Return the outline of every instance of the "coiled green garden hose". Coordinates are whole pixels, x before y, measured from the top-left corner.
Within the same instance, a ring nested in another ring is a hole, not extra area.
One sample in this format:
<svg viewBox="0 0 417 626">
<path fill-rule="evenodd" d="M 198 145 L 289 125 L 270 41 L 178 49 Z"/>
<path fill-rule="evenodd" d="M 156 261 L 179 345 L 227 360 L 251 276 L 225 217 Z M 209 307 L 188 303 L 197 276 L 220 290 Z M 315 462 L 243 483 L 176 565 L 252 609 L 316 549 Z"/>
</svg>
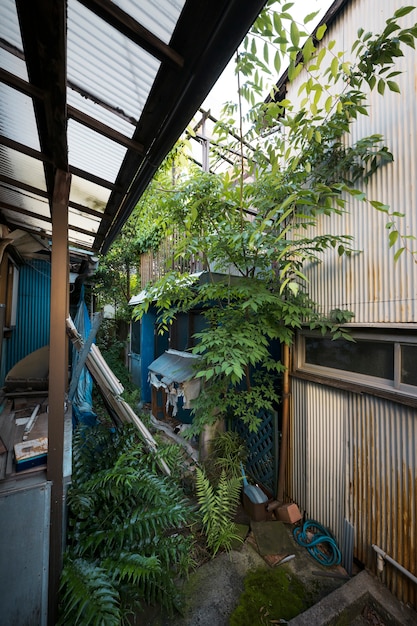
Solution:
<svg viewBox="0 0 417 626">
<path fill-rule="evenodd" d="M 306 520 L 302 526 L 296 527 L 293 531 L 293 535 L 298 544 L 306 548 L 314 559 L 323 565 L 327 566 L 338 565 L 341 561 L 341 553 L 333 537 L 324 527 L 314 520 Z"/>
</svg>

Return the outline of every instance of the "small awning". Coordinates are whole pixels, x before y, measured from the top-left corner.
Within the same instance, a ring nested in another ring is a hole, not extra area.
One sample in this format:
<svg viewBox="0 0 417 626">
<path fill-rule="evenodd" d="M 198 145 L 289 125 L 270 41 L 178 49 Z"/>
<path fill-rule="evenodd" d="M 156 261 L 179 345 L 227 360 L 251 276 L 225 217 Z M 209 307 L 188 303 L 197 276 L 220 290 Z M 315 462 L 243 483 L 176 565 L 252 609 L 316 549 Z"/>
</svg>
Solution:
<svg viewBox="0 0 417 626">
<path fill-rule="evenodd" d="M 142 290 L 139 294 L 132 296 L 129 301 L 129 305 L 135 306 L 136 305 L 141 303 L 145 301 L 147 293 L 146 290 Z"/>
<path fill-rule="evenodd" d="M 195 375 L 195 367 L 199 357 L 190 353 L 173 350 L 168 350 L 151 363 L 148 367 L 149 371 L 157 376 L 164 385 L 169 385 L 174 383 L 181 384 L 192 379 Z"/>
</svg>

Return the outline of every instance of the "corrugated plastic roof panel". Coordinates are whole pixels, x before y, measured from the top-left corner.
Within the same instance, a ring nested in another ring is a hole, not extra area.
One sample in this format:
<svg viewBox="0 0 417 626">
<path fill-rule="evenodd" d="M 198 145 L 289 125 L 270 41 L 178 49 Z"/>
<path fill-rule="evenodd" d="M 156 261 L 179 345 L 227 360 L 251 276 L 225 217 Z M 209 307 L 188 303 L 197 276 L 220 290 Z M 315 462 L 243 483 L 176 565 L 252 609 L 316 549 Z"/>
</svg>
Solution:
<svg viewBox="0 0 417 626">
<path fill-rule="evenodd" d="M 137 120 L 129 119 L 120 111 L 116 111 L 96 103 L 91 99 L 84 96 L 70 86 L 67 92 L 67 101 L 69 105 L 84 113 L 121 133 L 127 137 L 132 137 Z"/>
<path fill-rule="evenodd" d="M 100 218 L 89 215 L 89 216 L 70 207 L 69 210 L 69 219 L 71 224 L 77 224 L 77 227 L 84 230 L 90 230 L 92 234 L 97 232 L 100 222 Z"/>
<path fill-rule="evenodd" d="M 111 190 L 90 181 L 88 181 L 73 174 L 72 176 L 70 194 L 70 201 L 104 213 L 105 207 L 111 192 Z"/>
<path fill-rule="evenodd" d="M 68 4 L 68 77 L 70 81 L 109 105 L 119 109 L 126 115 L 138 120 L 153 84 L 160 62 L 131 41 L 121 33 L 98 17 L 75 0 L 70 0 Z"/>
<path fill-rule="evenodd" d="M 46 186 L 42 162 L 34 158 L 7 147 L 8 146 L 0 146 L 0 166 L 2 174 L 15 180 L 20 181 L 25 185 L 29 185 L 46 192 Z"/>
<path fill-rule="evenodd" d="M 1 132 L 9 138 L 39 151 L 40 147 L 32 98 L 11 88 L 3 83 L 0 83 L 0 100 L 4 106 L 1 117 Z"/>
<path fill-rule="evenodd" d="M 79 247 L 79 249 L 88 248 L 92 246 L 94 240 L 94 236 L 90 236 L 86 234 L 82 234 L 69 228 L 69 238 L 73 243 L 75 247 Z"/>
<path fill-rule="evenodd" d="M 50 220 L 42 220 L 41 218 L 29 216 L 21 214 L 15 215 L 12 210 L 4 209 L 3 212 L 6 218 L 13 222 L 17 228 L 27 229 L 29 227 L 33 230 L 37 231 L 40 234 L 45 235 L 51 237 L 51 225 Z"/>
<path fill-rule="evenodd" d="M 0 48 L 0 67 L 9 72 L 27 81 L 28 79 L 27 70 L 26 65 L 23 59 L 13 54 L 1 47 Z"/>
<path fill-rule="evenodd" d="M 50 218 L 49 204 L 47 199 L 33 193 L 27 192 L 22 193 L 19 189 L 4 184 L 1 186 L 0 195 L 1 201 L 8 205 L 12 205 L 19 209 L 37 214 L 39 217 Z"/>
<path fill-rule="evenodd" d="M 17 16 L 16 5 L 14 0 L 2 0 L 1 3 L 0 37 L 20 50 L 23 48 L 19 24 Z"/>
<path fill-rule="evenodd" d="M 46 246 L 51 233 L 51 205 L 69 191 L 69 242 L 94 252 L 106 252 L 132 211 L 162 161 L 191 119 L 264 4 L 263 0 L 163 0 L 26 0 L 0 0 L 0 214 L 12 229 L 16 223 L 36 235 L 44 236 Z"/>
<path fill-rule="evenodd" d="M 139 3 L 132 0 L 117 0 L 113 2 L 127 13 L 131 15 L 134 19 L 167 44 L 170 40 L 177 21 L 184 6 L 186 0 L 143 0 Z"/>
<path fill-rule="evenodd" d="M 118 173 L 121 163 L 126 153 L 126 148 L 96 132 L 71 119 L 68 122 L 68 138 L 69 160 L 70 167 L 72 166 L 87 171 L 92 174 L 110 182 L 114 182 Z M 86 184 L 88 187 L 88 180 Z"/>
</svg>

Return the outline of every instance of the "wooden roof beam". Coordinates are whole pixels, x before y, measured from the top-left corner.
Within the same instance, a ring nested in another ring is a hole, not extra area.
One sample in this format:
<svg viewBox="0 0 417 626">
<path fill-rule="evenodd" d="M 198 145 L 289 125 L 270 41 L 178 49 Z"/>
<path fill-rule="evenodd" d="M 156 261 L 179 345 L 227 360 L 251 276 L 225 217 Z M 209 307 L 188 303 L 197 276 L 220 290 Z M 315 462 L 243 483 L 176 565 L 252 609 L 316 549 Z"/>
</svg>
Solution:
<svg viewBox="0 0 417 626">
<path fill-rule="evenodd" d="M 125 147 L 134 151 L 140 154 L 144 154 L 144 147 L 139 143 L 127 137 L 121 133 L 90 116 L 69 105 L 67 106 L 68 116 L 78 122 Z"/>
<path fill-rule="evenodd" d="M 182 68 L 184 64 L 184 60 L 182 56 L 134 19 L 112 2 L 108 0 L 79 0 L 83 5 L 105 21 L 110 25 L 115 28 L 153 56 L 163 62 L 168 62 L 173 65 Z"/>
</svg>

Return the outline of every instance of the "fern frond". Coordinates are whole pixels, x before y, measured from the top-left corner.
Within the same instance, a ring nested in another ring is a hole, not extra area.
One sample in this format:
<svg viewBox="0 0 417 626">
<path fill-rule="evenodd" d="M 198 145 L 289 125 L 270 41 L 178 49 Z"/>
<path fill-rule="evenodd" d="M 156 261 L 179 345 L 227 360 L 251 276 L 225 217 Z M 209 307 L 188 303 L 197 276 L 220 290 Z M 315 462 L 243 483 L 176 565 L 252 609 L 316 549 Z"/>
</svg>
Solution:
<svg viewBox="0 0 417 626">
<path fill-rule="evenodd" d="M 117 626 L 121 620 L 121 614 L 119 602 L 119 594 L 104 568 L 100 567 L 82 559 L 66 560 L 63 569 L 61 581 L 62 604 L 66 608 L 58 624 L 70 624 L 84 626 L 100 626 L 104 624 L 111 626 Z"/>
<path fill-rule="evenodd" d="M 77 432 L 75 436 L 77 476 L 70 489 L 69 498 L 68 565 L 63 576 L 62 597 L 65 615 L 72 616 L 66 623 L 89 624 L 90 609 L 96 601 L 95 593 L 84 586 L 84 571 L 91 569 L 93 587 L 94 577 L 107 576 L 107 582 L 103 582 L 103 590 L 113 589 L 119 603 L 119 615 L 114 621 L 109 617 L 100 622 L 100 626 L 125 623 L 125 614 L 143 601 L 148 603 L 157 602 L 171 611 L 179 605 L 179 596 L 175 578 L 188 572 L 192 563 L 192 538 L 188 525 L 193 511 L 178 482 L 154 469 L 151 455 L 146 454 L 129 427 L 110 433 L 97 426 L 91 433 Z"/>
<path fill-rule="evenodd" d="M 168 477 L 162 477 L 154 474 L 148 469 L 141 466 L 141 462 L 135 453 L 129 453 L 126 455 L 122 455 L 112 467 L 97 473 L 83 486 L 87 491 L 107 493 L 113 497 L 121 496 L 121 494 L 130 494 L 145 499 L 149 502 L 172 502 L 174 497 L 178 495 L 178 487 L 171 482 Z"/>
<path fill-rule="evenodd" d="M 209 480 L 202 469 L 197 468 L 196 473 L 196 492 L 199 504 L 203 528 L 206 538 L 207 546 L 213 556 L 221 549 L 231 550 L 232 542 L 240 537 L 236 534 L 236 527 L 233 521 L 233 517 L 236 511 L 240 496 L 241 483 L 241 479 L 238 477 L 227 478 L 226 473 L 223 469 L 216 489 L 211 485 Z"/>
<path fill-rule="evenodd" d="M 158 557 L 154 555 L 150 556 L 144 556 L 140 554 L 121 552 L 117 559 L 111 558 L 105 559 L 102 564 L 103 568 L 112 573 L 113 580 L 118 581 L 118 580 L 137 585 L 146 579 L 160 575 L 162 570 Z"/>
<path fill-rule="evenodd" d="M 213 538 L 209 547 L 215 556 L 219 550 L 223 549 L 227 551 L 230 551 L 235 543 L 243 541 L 241 535 L 238 533 L 236 524 L 233 521 L 221 527 L 219 527 L 218 532 L 215 538 Z"/>
<path fill-rule="evenodd" d="M 78 489 L 74 487 L 69 491 L 67 500 L 68 504 L 72 511 L 76 514 L 78 518 L 83 519 L 90 516 L 94 510 L 95 506 L 95 493 L 87 492 L 83 489 Z"/>
<path fill-rule="evenodd" d="M 224 512 L 228 512 L 230 516 L 233 516 L 236 511 L 240 496 L 242 481 L 240 476 L 232 476 L 231 478 L 227 478 L 226 472 L 223 470 L 220 477 L 218 488 L 218 505 Z"/>
</svg>

